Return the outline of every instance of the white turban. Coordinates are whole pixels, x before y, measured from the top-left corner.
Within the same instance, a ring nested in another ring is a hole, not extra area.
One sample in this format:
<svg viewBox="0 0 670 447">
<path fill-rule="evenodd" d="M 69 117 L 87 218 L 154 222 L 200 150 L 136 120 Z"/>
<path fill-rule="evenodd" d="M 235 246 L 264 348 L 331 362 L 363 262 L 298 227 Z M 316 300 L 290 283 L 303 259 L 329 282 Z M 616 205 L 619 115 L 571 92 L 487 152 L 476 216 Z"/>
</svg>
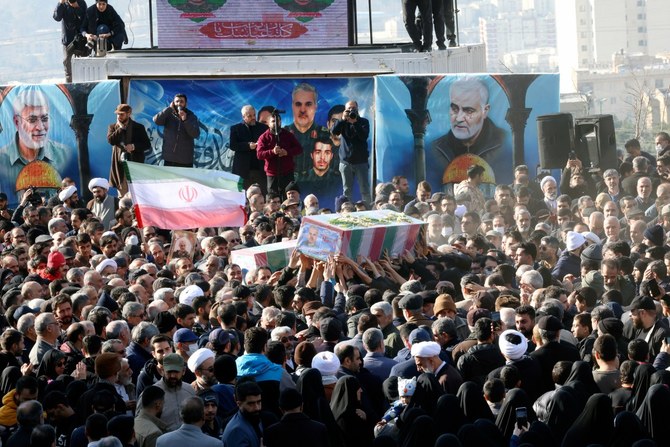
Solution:
<svg viewBox="0 0 670 447">
<path fill-rule="evenodd" d="M 188 286 L 181 291 L 179 295 L 179 303 L 183 304 L 192 305 L 193 301 L 196 297 L 204 296 L 204 291 L 198 286 L 193 284 Z"/>
<path fill-rule="evenodd" d="M 188 367 L 194 374 L 196 370 L 207 360 L 216 356 L 213 351 L 207 348 L 200 348 L 192 354 L 189 358 L 187 362 Z"/>
<path fill-rule="evenodd" d="M 540 183 L 541 190 L 542 189 L 543 189 L 545 184 L 550 181 L 554 183 L 555 184 L 557 184 L 556 179 L 552 176 L 546 176 L 544 177 L 543 177 Z"/>
<path fill-rule="evenodd" d="M 109 188 L 109 181 L 103 178 L 94 178 L 92 179 L 91 179 L 88 185 L 89 190 L 92 192 L 95 187 L 100 187 L 106 190 L 110 189 Z"/>
<path fill-rule="evenodd" d="M 569 231 L 566 236 L 566 249 L 569 251 L 575 250 L 585 244 L 586 240 L 584 236 L 581 234 L 573 231 Z"/>
<path fill-rule="evenodd" d="M 324 351 L 316 354 L 312 360 L 312 367 L 320 371 L 323 376 L 334 376 L 337 372 L 340 366 L 340 362 L 338 357 L 333 353 L 328 351 Z"/>
<path fill-rule="evenodd" d="M 105 259 L 99 263 L 95 270 L 99 273 L 102 273 L 106 267 L 112 266 L 116 272 L 117 266 L 117 265 L 115 261 L 111 259 Z"/>
<path fill-rule="evenodd" d="M 505 357 L 511 360 L 516 360 L 521 358 L 526 353 L 528 346 L 528 342 L 523 334 L 515 330 L 510 329 L 503 332 L 499 338 L 499 344 L 500 350 Z M 509 338 L 514 338 L 513 336 L 519 336 L 518 345 L 507 339 Z"/>
<path fill-rule="evenodd" d="M 58 198 L 62 201 L 64 201 L 71 197 L 76 191 L 77 193 L 77 189 L 75 186 L 71 185 L 61 191 L 58 195 Z"/>
<path fill-rule="evenodd" d="M 411 348 L 411 355 L 415 357 L 431 357 L 438 356 L 441 351 L 441 346 L 436 342 L 426 341 L 413 344 Z"/>
</svg>

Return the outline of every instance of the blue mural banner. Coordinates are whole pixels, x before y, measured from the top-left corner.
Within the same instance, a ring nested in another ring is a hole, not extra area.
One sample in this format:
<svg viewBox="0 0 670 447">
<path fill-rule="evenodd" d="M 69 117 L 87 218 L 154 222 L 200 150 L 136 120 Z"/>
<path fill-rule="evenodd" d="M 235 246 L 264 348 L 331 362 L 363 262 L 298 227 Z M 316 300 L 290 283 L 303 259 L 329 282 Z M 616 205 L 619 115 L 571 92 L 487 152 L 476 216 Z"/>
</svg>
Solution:
<svg viewBox="0 0 670 447">
<path fill-rule="evenodd" d="M 390 181 L 394 175 L 404 174 L 412 185 L 425 179 L 431 184 L 433 191 L 451 192 L 453 185 L 465 179 L 468 166 L 478 164 L 485 168 L 485 180 L 488 184 L 484 189 L 491 195 L 496 184 L 513 182 L 513 166 L 527 164 L 533 173 L 539 162 L 536 123 L 537 116 L 559 112 L 559 76 L 552 74 L 531 75 L 521 74 L 458 74 L 417 76 L 384 75 L 376 77 L 375 100 L 376 156 L 376 175 L 378 181 Z"/>
<path fill-rule="evenodd" d="M 230 127 L 242 121 L 241 107 L 249 103 L 259 112 L 266 106 L 273 106 L 286 112 L 282 116 L 282 124 L 294 134 L 303 147 L 303 153 L 295 159 L 295 175 L 303 198 L 309 193 L 317 194 L 321 207 L 334 208 L 334 198 L 343 193 L 342 182 L 339 172 L 339 141 L 329 133 L 329 129 L 334 123 L 333 118 L 341 116 L 333 113 L 350 99 L 356 99 L 362 117 L 367 117 L 372 121 L 374 83 L 372 77 L 362 78 L 239 79 L 209 80 L 130 80 L 128 102 L 133 108 L 133 118 L 146 127 L 152 143 L 152 152 L 146 156 L 145 163 L 161 164 L 162 136 L 163 128 L 155 125 L 151 119 L 156 113 L 169 105 L 176 93 L 185 93 L 188 99 L 187 107 L 199 117 L 201 131 L 195 147 L 194 167 L 231 171 Z M 316 92 L 315 104 L 303 111 L 293 100 L 294 88 L 305 83 Z M 353 193 L 355 201 L 360 196 L 356 185 Z M 372 132 L 368 141 L 368 146 L 372 152 Z M 263 121 L 266 117 L 262 111 L 258 121 Z"/>
<path fill-rule="evenodd" d="M 111 158 L 111 147 L 106 140 L 107 126 L 117 120 L 114 111 L 120 100 L 120 90 L 119 81 L 105 81 L 93 83 L 22 85 L 0 87 L 0 191 L 7 195 L 10 208 L 16 206 L 22 193 L 29 187 L 34 187 L 40 195 L 47 198 L 57 194 L 62 177 L 70 177 L 75 181 L 81 194 L 91 177 L 109 177 Z"/>
</svg>

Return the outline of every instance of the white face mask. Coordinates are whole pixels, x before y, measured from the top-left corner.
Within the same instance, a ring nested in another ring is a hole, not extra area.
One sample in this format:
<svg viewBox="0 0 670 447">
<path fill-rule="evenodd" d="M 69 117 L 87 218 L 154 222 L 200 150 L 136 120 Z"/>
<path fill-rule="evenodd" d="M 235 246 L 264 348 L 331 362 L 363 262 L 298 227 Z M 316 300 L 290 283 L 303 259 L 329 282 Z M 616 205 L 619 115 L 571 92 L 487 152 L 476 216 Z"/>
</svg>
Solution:
<svg viewBox="0 0 670 447">
<path fill-rule="evenodd" d="M 126 243 L 130 245 L 138 245 L 139 241 L 137 236 L 133 234 L 134 235 L 130 235 L 127 239 L 126 237 Z"/>
<path fill-rule="evenodd" d="M 448 237 L 452 235 L 453 233 L 453 228 L 449 226 L 445 226 L 442 230 L 442 234 L 444 237 Z"/>
<path fill-rule="evenodd" d="M 188 355 L 191 356 L 199 349 L 197 343 L 192 343 L 194 344 L 189 345 Z"/>
<path fill-rule="evenodd" d="M 500 226 L 498 227 L 493 227 L 493 230 L 503 235 L 505 234 L 505 228 L 504 226 Z"/>
<path fill-rule="evenodd" d="M 663 148 L 660 144 L 656 144 L 656 150 L 657 154 L 661 152 L 663 149 Z"/>
</svg>

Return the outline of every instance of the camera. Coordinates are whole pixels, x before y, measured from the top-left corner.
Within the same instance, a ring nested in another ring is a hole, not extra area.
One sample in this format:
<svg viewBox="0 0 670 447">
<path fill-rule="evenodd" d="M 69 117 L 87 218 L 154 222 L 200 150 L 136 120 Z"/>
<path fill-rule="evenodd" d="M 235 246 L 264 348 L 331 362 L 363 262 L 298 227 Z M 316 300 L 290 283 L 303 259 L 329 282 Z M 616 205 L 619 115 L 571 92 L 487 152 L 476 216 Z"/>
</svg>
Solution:
<svg viewBox="0 0 670 447">
<path fill-rule="evenodd" d="M 358 113 L 356 109 L 352 109 L 348 111 L 348 117 L 352 119 L 356 119 L 359 117 Z"/>
<path fill-rule="evenodd" d="M 277 109 L 276 108 L 272 111 L 272 115 L 276 116 L 282 114 L 286 113 L 286 111 L 285 110 Z"/>
<path fill-rule="evenodd" d="M 32 190 L 32 191 L 31 195 L 27 199 L 29 203 L 33 206 L 38 206 L 42 204 L 42 198 L 40 194 L 38 192 L 37 188 L 33 186 L 29 186 L 29 188 L 27 188 Z"/>
<path fill-rule="evenodd" d="M 86 46 L 90 51 L 94 51 L 95 49 L 95 45 L 96 45 L 94 40 L 91 40 L 86 43 Z"/>
</svg>

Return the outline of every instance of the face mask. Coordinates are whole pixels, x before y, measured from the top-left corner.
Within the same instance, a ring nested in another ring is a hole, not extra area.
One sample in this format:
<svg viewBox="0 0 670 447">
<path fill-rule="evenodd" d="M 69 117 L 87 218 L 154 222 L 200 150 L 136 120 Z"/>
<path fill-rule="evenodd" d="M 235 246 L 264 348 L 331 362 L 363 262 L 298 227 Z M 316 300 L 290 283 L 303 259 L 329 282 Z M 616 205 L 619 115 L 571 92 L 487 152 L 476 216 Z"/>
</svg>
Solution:
<svg viewBox="0 0 670 447">
<path fill-rule="evenodd" d="M 442 230 L 442 234 L 444 237 L 448 237 L 452 235 L 453 233 L 453 228 L 451 227 L 444 227 Z"/>
<path fill-rule="evenodd" d="M 660 144 L 656 144 L 656 150 L 657 154 L 661 152 L 663 149 L 663 148 Z"/>
<path fill-rule="evenodd" d="M 493 230 L 501 234 L 502 235 L 504 235 L 505 231 L 505 227 L 501 226 L 497 226 L 499 227 L 493 227 Z"/>
<path fill-rule="evenodd" d="M 137 236 L 133 234 L 126 239 L 126 243 L 132 245 L 138 245 L 139 241 Z"/>
<path fill-rule="evenodd" d="M 188 355 L 190 356 L 194 355 L 195 352 L 199 349 L 197 345 L 197 343 L 192 343 L 194 344 L 189 345 Z"/>
</svg>

